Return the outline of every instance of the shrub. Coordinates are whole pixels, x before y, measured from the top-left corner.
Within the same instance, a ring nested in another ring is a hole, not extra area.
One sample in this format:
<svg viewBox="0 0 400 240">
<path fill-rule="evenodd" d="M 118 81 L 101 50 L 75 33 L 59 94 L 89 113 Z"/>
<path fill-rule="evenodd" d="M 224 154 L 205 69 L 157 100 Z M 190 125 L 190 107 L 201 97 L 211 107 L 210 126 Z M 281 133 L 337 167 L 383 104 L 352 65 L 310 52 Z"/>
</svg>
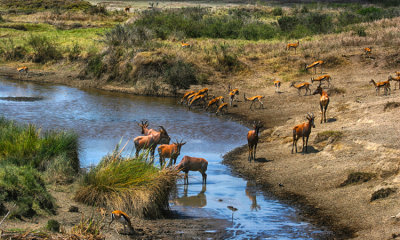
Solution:
<svg viewBox="0 0 400 240">
<path fill-rule="evenodd" d="M 385 198 L 394 193 L 397 191 L 397 188 L 383 188 L 376 191 L 371 195 L 371 199 L 370 200 L 371 202 L 382 198 Z"/>
<path fill-rule="evenodd" d="M 170 65 L 168 65 L 166 70 L 165 71 L 165 80 L 173 89 L 173 93 L 176 94 L 178 89 L 187 89 L 189 88 L 191 84 L 195 84 L 198 82 L 195 73 L 195 69 L 193 65 L 194 64 L 187 63 L 181 60 L 177 60 L 177 61 Z"/>
<path fill-rule="evenodd" d="M 17 46 L 15 45 L 13 40 L 9 38 L 10 39 L 0 40 L 0 54 L 1 58 L 7 61 L 10 60 L 18 61 L 24 58 L 27 52 L 27 50 L 22 46 Z"/>
<path fill-rule="evenodd" d="M 293 30 L 296 26 L 298 23 L 299 25 L 299 19 L 297 17 L 293 16 L 282 16 L 282 17 L 278 19 L 278 23 L 280 28 L 283 32 L 289 32 Z"/>
<path fill-rule="evenodd" d="M 33 50 L 33 59 L 31 59 L 35 62 L 41 63 L 45 63 L 52 60 L 57 60 L 62 58 L 62 54 L 61 53 L 54 42 L 50 41 L 47 37 L 43 36 L 36 35 L 32 35 L 28 38 L 27 43 Z"/>
<path fill-rule="evenodd" d="M 234 72 L 242 69 L 243 65 L 239 60 L 236 54 L 235 54 L 230 51 L 229 50 L 229 46 L 224 44 L 219 44 L 221 45 L 214 45 L 213 49 L 216 56 L 216 63 L 215 68 L 220 71 L 227 72 Z"/>
<path fill-rule="evenodd" d="M 61 231 L 60 230 L 60 223 L 56 220 L 51 219 L 50 221 L 49 219 L 46 225 L 46 229 L 50 231 L 57 232 Z"/>
<path fill-rule="evenodd" d="M 102 61 L 103 55 L 101 54 L 96 54 L 94 55 L 89 57 L 88 62 L 86 68 L 86 74 L 91 74 L 96 77 L 99 78 L 106 70 L 106 66 Z"/>
<path fill-rule="evenodd" d="M 104 41 L 108 47 L 114 47 L 123 46 L 127 48 L 140 47 L 146 44 L 150 40 L 154 38 L 154 34 L 148 29 L 142 26 L 136 26 L 132 24 L 126 25 L 120 25 L 118 24 L 112 29 L 108 32 L 105 33 L 104 37 Z"/>
<path fill-rule="evenodd" d="M 272 10 L 272 15 L 277 16 L 282 16 L 283 14 L 283 9 L 281 7 L 277 7 Z"/>
<path fill-rule="evenodd" d="M 353 172 L 349 174 L 347 178 L 344 182 L 340 184 L 340 187 L 343 187 L 348 185 L 362 182 L 366 182 L 372 179 L 375 175 L 376 174 L 361 172 Z"/>
<path fill-rule="evenodd" d="M 70 61 L 74 61 L 78 59 L 79 59 L 81 52 L 82 49 L 81 48 L 78 43 L 75 42 L 70 50 L 68 47 L 67 51 L 68 55 L 68 60 Z"/>
</svg>

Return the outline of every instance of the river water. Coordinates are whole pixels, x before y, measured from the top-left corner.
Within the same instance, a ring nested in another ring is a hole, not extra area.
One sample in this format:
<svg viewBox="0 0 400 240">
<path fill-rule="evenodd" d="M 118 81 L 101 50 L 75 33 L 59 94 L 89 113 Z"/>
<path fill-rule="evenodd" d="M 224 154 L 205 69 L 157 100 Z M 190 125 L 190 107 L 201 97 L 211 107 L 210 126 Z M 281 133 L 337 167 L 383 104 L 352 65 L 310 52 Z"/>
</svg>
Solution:
<svg viewBox="0 0 400 240">
<path fill-rule="evenodd" d="M 188 143 L 182 147 L 181 154 L 177 162 L 185 155 L 206 158 L 209 162 L 207 184 L 206 188 L 201 185 L 202 179 L 200 172 L 189 172 L 189 178 L 190 184 L 186 190 L 182 184 L 184 180 L 178 181 L 178 188 L 170 202 L 171 208 L 182 214 L 198 217 L 212 217 L 233 221 L 229 229 L 234 239 L 316 239 L 327 235 L 326 231 L 300 219 L 296 209 L 266 195 L 257 188 L 254 183 L 232 175 L 230 169 L 221 163 L 223 155 L 234 148 L 246 143 L 247 128 L 235 122 L 216 117 L 212 114 L 188 111 L 185 107 L 176 104 L 176 99 L 132 96 L 128 94 L 114 93 L 96 90 L 83 90 L 64 86 L 10 81 L 0 78 L 0 98 L 11 97 L 36 97 L 35 101 L 12 101 L 14 99 L 0 100 L 0 112 L 6 117 L 24 123 L 32 123 L 47 129 L 62 129 L 73 130 L 79 134 L 81 147 L 79 155 L 82 167 L 98 164 L 101 158 L 112 151 L 118 142 L 130 141 L 126 148 L 128 153 L 133 149 L 132 138 L 140 134 L 140 128 L 135 123 L 144 119 L 148 120 L 151 128 L 156 128 L 162 124 L 172 139 L 184 140 Z M 232 212 L 226 206 L 233 206 L 239 210 L 234 212 L 232 220 Z"/>
</svg>

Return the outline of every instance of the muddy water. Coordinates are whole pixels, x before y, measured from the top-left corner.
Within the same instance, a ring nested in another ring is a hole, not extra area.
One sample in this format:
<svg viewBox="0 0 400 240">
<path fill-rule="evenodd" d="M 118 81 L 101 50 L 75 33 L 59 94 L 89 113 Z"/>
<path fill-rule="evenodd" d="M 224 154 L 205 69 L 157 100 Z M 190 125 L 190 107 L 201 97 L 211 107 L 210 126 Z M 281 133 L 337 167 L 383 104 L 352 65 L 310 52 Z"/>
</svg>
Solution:
<svg viewBox="0 0 400 240">
<path fill-rule="evenodd" d="M 81 143 L 80 158 L 83 167 L 99 163 L 101 157 L 112 151 L 116 144 L 122 140 L 123 143 L 140 134 L 140 130 L 135 122 L 146 118 L 150 123 L 150 127 L 156 128 L 160 125 L 165 127 L 172 139 L 183 139 L 188 142 L 183 147 L 178 161 L 185 155 L 203 157 L 209 161 L 208 172 L 208 183 L 205 189 L 202 185 L 201 173 L 190 173 L 190 186 L 185 189 L 180 181 L 171 203 L 171 208 L 183 214 L 191 216 L 223 218 L 233 222 L 229 229 L 235 238 L 294 239 L 315 239 L 327 233 L 309 223 L 299 220 L 295 209 L 278 201 L 264 195 L 254 184 L 232 175 L 228 167 L 221 164 L 223 154 L 247 142 L 245 138 L 248 129 L 240 124 L 218 118 L 211 114 L 192 112 L 177 104 L 175 99 L 169 98 L 155 98 L 131 96 L 126 94 L 112 93 L 94 90 L 81 90 L 64 86 L 45 85 L 19 82 L 13 82 L 2 79 L 0 83 L 0 112 L 7 117 L 22 122 L 30 122 L 46 128 L 59 129 L 72 129 L 79 134 Z M 233 221 L 231 211 L 226 206 L 233 206 L 238 209 L 233 215 Z M 134 147 L 130 143 L 127 147 L 129 153 Z M 213 229 L 208 229 L 204 231 L 213 231 Z"/>
</svg>

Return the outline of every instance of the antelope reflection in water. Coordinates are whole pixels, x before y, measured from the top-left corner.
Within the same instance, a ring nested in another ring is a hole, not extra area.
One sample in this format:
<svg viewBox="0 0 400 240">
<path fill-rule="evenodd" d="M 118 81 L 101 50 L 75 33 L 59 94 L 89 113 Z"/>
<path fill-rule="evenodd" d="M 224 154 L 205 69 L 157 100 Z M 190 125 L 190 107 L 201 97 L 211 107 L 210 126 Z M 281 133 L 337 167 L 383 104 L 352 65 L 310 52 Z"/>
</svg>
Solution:
<svg viewBox="0 0 400 240">
<path fill-rule="evenodd" d="M 257 195 L 257 190 L 255 182 L 251 181 L 248 181 L 246 184 L 245 192 L 247 197 L 251 200 L 252 203 L 250 207 L 251 211 L 255 210 L 256 211 L 260 210 L 261 209 L 260 205 L 257 204 L 256 193 Z"/>
<path fill-rule="evenodd" d="M 176 205 L 181 206 L 187 206 L 201 208 L 206 206 L 207 204 L 207 199 L 205 194 L 206 190 L 206 186 L 207 185 L 203 184 L 202 189 L 197 195 L 188 196 L 188 185 L 184 185 L 184 193 L 182 197 L 177 198 L 173 200 Z"/>
</svg>

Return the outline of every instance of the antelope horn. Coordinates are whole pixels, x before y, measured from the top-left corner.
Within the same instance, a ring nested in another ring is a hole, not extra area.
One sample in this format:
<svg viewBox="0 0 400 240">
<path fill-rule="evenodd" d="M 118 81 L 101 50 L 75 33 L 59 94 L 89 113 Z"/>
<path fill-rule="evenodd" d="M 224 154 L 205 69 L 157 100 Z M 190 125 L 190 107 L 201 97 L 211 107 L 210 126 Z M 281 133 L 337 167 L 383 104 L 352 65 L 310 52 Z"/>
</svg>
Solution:
<svg viewBox="0 0 400 240">
<path fill-rule="evenodd" d="M 167 132 L 163 126 L 158 126 L 165 132 Z"/>
</svg>

